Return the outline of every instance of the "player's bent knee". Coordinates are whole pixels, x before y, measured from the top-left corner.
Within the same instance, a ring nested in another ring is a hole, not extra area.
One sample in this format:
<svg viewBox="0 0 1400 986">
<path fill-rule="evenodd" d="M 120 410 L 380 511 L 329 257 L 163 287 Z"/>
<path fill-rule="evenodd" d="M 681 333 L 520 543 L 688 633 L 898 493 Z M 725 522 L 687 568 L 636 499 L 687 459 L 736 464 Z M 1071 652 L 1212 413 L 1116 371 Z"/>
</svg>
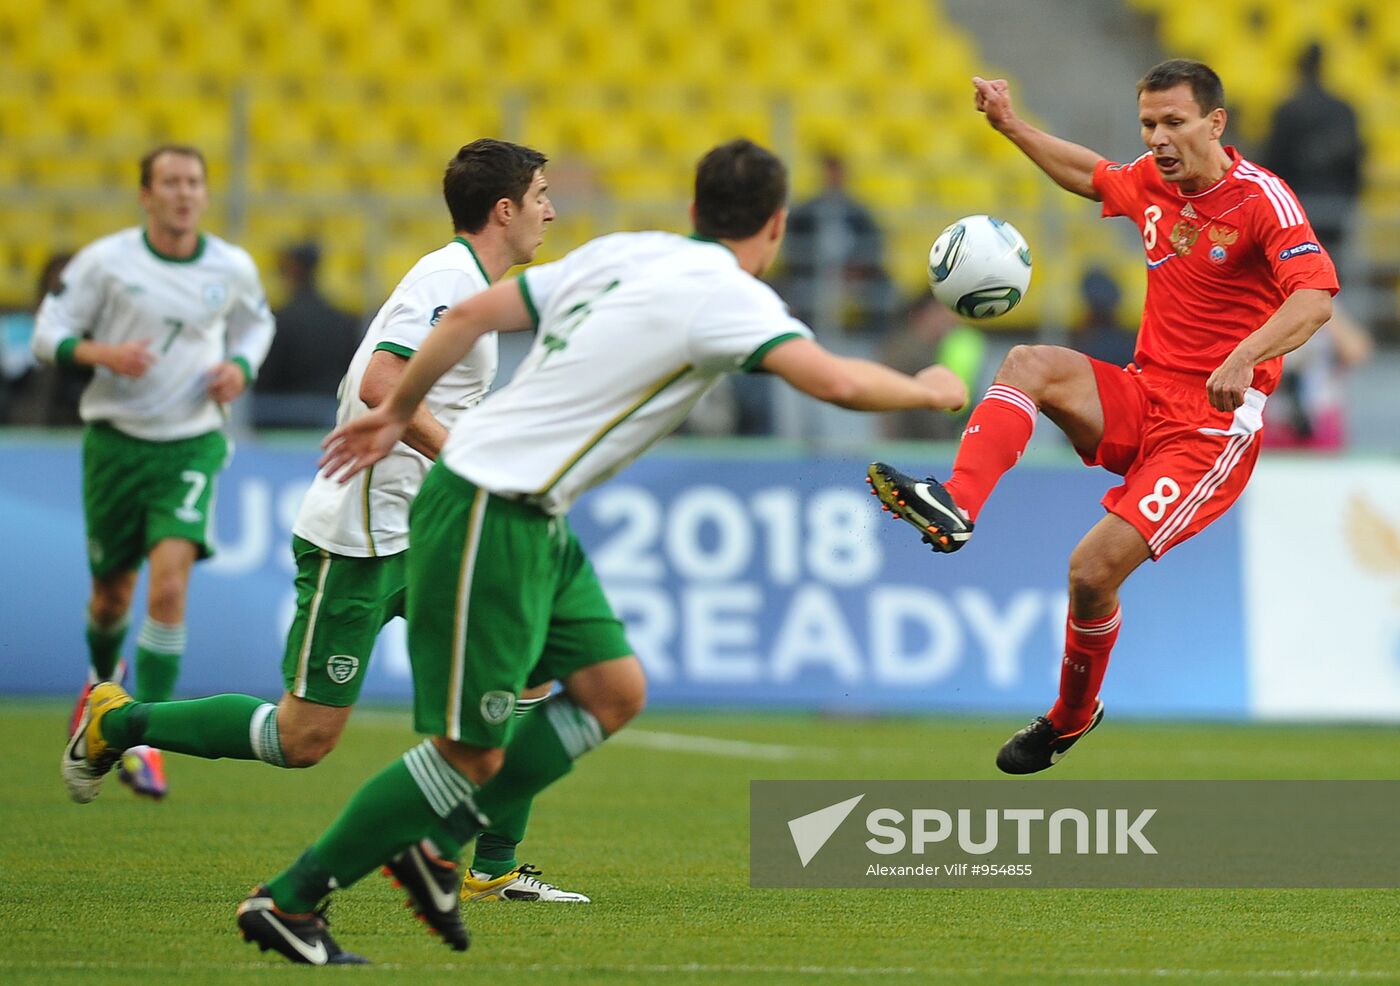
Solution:
<svg viewBox="0 0 1400 986">
<path fill-rule="evenodd" d="M 646 692 L 644 683 L 641 683 L 632 691 L 620 697 L 617 713 L 622 721 L 619 725 L 636 717 L 644 710 L 646 702 Z"/>
<path fill-rule="evenodd" d="M 281 750 L 284 762 L 288 768 L 304 768 L 316 766 L 337 746 L 338 734 L 320 734 L 295 734 L 290 737 L 284 737 L 281 743 Z"/>
<path fill-rule="evenodd" d="M 281 730 L 280 745 L 283 759 L 287 766 L 293 768 L 302 768 L 314 766 L 322 761 L 336 746 L 341 730 L 324 729 L 288 728 L 278 723 Z"/>
<path fill-rule="evenodd" d="M 996 375 L 996 382 L 1014 387 L 1035 399 L 1043 391 L 1048 381 L 1048 362 L 1041 351 L 1047 347 L 1032 345 L 1017 345 L 1012 347 L 1005 357 Z"/>
<path fill-rule="evenodd" d="M 92 620 L 100 626 L 107 627 L 120 622 L 128 613 L 134 596 L 136 579 L 134 573 L 122 573 L 116 577 L 94 580 L 89 609 Z"/>
<path fill-rule="evenodd" d="M 186 596 L 186 581 L 181 575 L 167 575 L 152 581 L 148 588 L 148 610 L 159 619 L 163 614 L 172 622 L 177 621 L 182 613 Z"/>
<path fill-rule="evenodd" d="M 612 735 L 621 729 L 641 712 L 644 702 L 639 702 L 634 705 L 612 704 L 598 709 L 592 713 L 598 721 L 605 734 Z"/>
<path fill-rule="evenodd" d="M 639 660 L 633 655 L 599 663 L 575 672 L 565 680 L 565 688 L 571 700 L 594 717 L 606 733 L 611 734 L 639 714 L 646 702 L 646 677 Z"/>
<path fill-rule="evenodd" d="M 588 704 L 587 709 L 598 721 L 604 732 L 610 735 L 619 730 L 643 711 L 646 701 L 645 681 L 640 681 L 594 700 Z"/>
<path fill-rule="evenodd" d="M 131 601 L 131 594 L 95 593 L 90 606 L 90 614 L 94 623 L 102 627 L 110 627 L 120 622 L 129 610 Z"/>
<path fill-rule="evenodd" d="M 1085 607 L 1098 608 L 1113 596 L 1122 581 L 1110 561 L 1089 552 L 1076 549 L 1070 559 L 1069 584 L 1071 604 L 1075 610 L 1081 610 Z"/>
<path fill-rule="evenodd" d="M 314 766 L 326 758 L 336 747 L 348 719 L 350 709 L 322 705 L 285 696 L 277 712 L 280 750 L 287 767 L 301 768 Z"/>
<path fill-rule="evenodd" d="M 479 785 L 486 783 L 500 771 L 505 759 L 505 752 L 503 748 L 487 748 L 472 746 L 440 736 L 433 737 L 433 744 L 441 755 L 459 772 L 474 784 Z"/>
<path fill-rule="evenodd" d="M 996 375 L 996 382 L 1014 387 L 1040 403 L 1050 390 L 1070 377 L 1083 359 L 1081 354 L 1056 346 L 1023 344 L 1013 346 L 1004 359 Z"/>
</svg>

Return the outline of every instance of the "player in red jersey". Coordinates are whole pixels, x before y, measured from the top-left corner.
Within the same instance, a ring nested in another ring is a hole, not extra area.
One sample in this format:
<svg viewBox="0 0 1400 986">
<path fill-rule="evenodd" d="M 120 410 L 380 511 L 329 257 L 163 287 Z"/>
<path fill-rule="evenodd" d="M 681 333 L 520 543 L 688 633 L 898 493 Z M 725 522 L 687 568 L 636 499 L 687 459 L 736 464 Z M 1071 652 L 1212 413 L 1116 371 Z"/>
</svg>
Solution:
<svg viewBox="0 0 1400 986">
<path fill-rule="evenodd" d="M 1041 412 L 1066 434 L 1087 465 L 1101 465 L 1124 479 L 1102 499 L 1108 513 L 1080 540 L 1069 561 L 1070 604 L 1058 699 L 1051 710 L 1008 739 L 996 758 L 1000 770 L 1017 775 L 1047 769 L 1103 718 L 1099 690 L 1121 620 L 1117 591 L 1133 571 L 1206 527 L 1238 498 L 1257 459 L 1263 405 L 1279 378 L 1282 359 L 1328 320 L 1338 285 L 1335 270 L 1289 187 L 1221 142 L 1226 122 L 1223 88 L 1216 73 L 1200 62 L 1172 59 L 1153 68 L 1137 85 L 1141 133 L 1149 152 L 1128 164 L 1109 163 L 1094 151 L 1038 130 L 1014 114 L 1006 81 L 974 78 L 976 108 L 1061 188 L 1103 203 L 1103 216 L 1126 216 L 1140 228 L 1146 258 L 1148 287 L 1134 363 L 1123 369 L 1057 346 L 1016 346 L 1002 363 L 994 383 L 969 419 L 948 481 L 917 480 L 881 463 L 871 464 L 868 481 L 887 509 L 920 529 L 936 551 L 952 552 L 968 541 L 979 512 L 1000 477 L 1017 462 Z"/>
</svg>

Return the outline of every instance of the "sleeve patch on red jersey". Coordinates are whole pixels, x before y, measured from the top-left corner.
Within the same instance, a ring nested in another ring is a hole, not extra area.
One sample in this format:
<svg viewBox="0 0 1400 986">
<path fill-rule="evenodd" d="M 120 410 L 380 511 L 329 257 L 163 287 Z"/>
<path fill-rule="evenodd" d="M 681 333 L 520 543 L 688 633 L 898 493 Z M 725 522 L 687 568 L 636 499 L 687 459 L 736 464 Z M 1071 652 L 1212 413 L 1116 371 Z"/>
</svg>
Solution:
<svg viewBox="0 0 1400 986">
<path fill-rule="evenodd" d="M 1279 255 L 1279 260 L 1284 261 L 1303 255 L 1316 253 L 1318 254 L 1322 253 L 1322 249 L 1318 243 L 1310 241 L 1304 242 L 1282 250 Z"/>
</svg>

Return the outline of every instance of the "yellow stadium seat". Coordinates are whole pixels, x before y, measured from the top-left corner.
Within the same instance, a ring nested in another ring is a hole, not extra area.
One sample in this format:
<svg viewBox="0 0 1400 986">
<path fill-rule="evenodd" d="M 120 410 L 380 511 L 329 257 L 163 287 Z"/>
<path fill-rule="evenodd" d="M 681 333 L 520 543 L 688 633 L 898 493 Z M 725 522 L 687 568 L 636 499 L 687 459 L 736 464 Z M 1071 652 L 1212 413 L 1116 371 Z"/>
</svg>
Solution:
<svg viewBox="0 0 1400 986">
<path fill-rule="evenodd" d="M 924 255 L 939 218 L 990 210 L 1006 214 L 1037 242 L 1037 288 L 1014 316 L 1024 319 L 1054 307 L 1082 264 L 1113 238 L 1049 183 L 971 109 L 970 75 L 1000 72 L 936 0 L 427 0 L 297 0 L 60 0 L 40 18 L 12 3 L 0 8 L 0 44 L 6 45 L 5 86 L 0 87 L 0 183 L 26 182 L 55 190 L 90 184 L 121 192 L 123 222 L 131 221 L 130 176 L 134 159 L 155 139 L 191 140 L 210 153 L 216 189 L 245 105 L 248 192 L 278 200 L 277 217 L 247 224 L 248 246 L 268 257 L 276 239 L 312 232 L 346 238 L 327 270 L 338 294 L 357 295 L 356 277 L 382 291 L 443 232 L 435 189 L 447 157 L 463 142 L 487 135 L 533 143 L 550 156 L 562 202 L 578 206 L 555 226 L 550 243 L 559 250 L 615 224 L 685 226 L 673 203 L 687 195 L 695 158 L 714 143 L 742 133 L 789 155 L 797 198 L 817 186 L 816 152 L 831 149 L 846 157 L 855 188 L 889 227 L 890 266 L 906 291 L 922 284 Z M 1333 50 L 1327 79 L 1361 108 L 1374 175 L 1400 175 L 1400 4 L 1376 0 L 1214 0 L 1210 18 L 1172 0 L 1129 0 L 1134 8 L 1154 15 L 1168 53 L 1207 58 L 1223 73 L 1242 136 L 1257 138 L 1291 83 L 1297 48 L 1315 34 Z M 435 205 L 428 216 L 398 216 L 382 230 L 331 222 L 324 202 L 339 195 L 342 214 L 366 191 L 385 202 L 420 195 Z M 50 225 L 72 236 L 113 216 L 70 211 Z M 13 250 L 17 229 L 49 228 L 9 224 L 0 237 L 0 249 Z M 1046 291 L 1044 277 L 1071 280 Z"/>
</svg>

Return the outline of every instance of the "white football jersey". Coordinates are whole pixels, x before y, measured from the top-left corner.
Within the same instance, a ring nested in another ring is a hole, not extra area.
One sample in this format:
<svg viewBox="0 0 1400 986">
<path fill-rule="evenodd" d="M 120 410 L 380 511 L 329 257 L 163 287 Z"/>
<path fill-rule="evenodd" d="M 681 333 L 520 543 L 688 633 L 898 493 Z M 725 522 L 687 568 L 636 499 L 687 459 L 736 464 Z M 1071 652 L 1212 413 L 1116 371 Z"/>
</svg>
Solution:
<svg viewBox="0 0 1400 986">
<path fill-rule="evenodd" d="M 318 473 L 300 506 L 293 533 L 333 553 L 358 557 L 385 556 L 399 553 L 408 547 L 408 510 L 431 463 L 425 456 L 400 442 L 385 459 L 343 484 Z M 370 325 L 340 386 L 337 426 L 369 411 L 358 395 L 365 371 L 375 351 L 384 350 L 409 358 L 417 351 L 441 315 L 452 305 L 489 287 L 489 279 L 466 239 L 459 238 L 420 259 L 403 278 Z M 482 337 L 463 359 L 438 380 L 424 400 L 434 417 L 449 429 L 462 410 L 482 399 L 493 384 L 499 362 L 495 332 Z"/>
<path fill-rule="evenodd" d="M 146 339 L 155 358 L 153 365 L 139 378 L 126 377 L 99 366 L 80 400 L 80 415 L 85 422 L 107 422 L 133 437 L 162 441 L 186 438 L 220 429 L 225 421 L 222 409 L 207 393 L 210 372 L 225 359 L 243 360 L 250 375 L 256 375 L 271 343 L 275 327 L 252 259 L 244 250 L 216 236 L 202 233 L 194 256 L 182 260 L 164 257 L 151 248 L 144 229 L 136 226 L 97 240 L 77 253 L 63 273 L 60 287 L 45 298 L 38 311 L 32 345 L 37 357 L 52 363 L 85 335 L 106 345 Z"/>
<path fill-rule="evenodd" d="M 691 408 L 725 373 L 755 368 L 772 347 L 788 339 L 812 335 L 770 287 L 741 269 L 733 252 L 719 243 L 660 232 L 615 233 L 589 242 L 558 261 L 525 270 L 518 282 L 538 325 L 534 345 L 510 383 L 457 420 L 441 456 L 446 466 L 486 490 L 537 504 L 550 514 L 565 514 L 580 494 L 614 475 L 681 423 Z"/>
</svg>

